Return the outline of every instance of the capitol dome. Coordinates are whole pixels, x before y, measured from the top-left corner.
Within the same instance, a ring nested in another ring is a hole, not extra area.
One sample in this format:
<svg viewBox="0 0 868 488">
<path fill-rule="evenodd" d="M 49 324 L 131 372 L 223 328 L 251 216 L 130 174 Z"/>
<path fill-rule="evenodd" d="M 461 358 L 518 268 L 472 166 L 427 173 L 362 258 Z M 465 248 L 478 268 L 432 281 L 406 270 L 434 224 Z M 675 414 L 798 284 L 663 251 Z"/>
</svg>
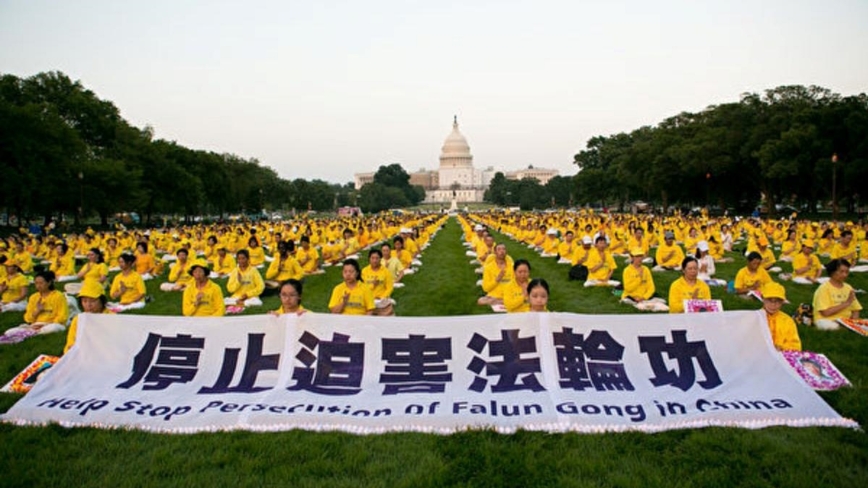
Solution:
<svg viewBox="0 0 868 488">
<path fill-rule="evenodd" d="M 472 168 L 472 157 L 469 146 L 465 138 L 458 129 L 457 116 L 455 116 L 453 124 L 453 130 L 445 140 L 441 150 L 440 163 L 440 168 Z"/>
</svg>

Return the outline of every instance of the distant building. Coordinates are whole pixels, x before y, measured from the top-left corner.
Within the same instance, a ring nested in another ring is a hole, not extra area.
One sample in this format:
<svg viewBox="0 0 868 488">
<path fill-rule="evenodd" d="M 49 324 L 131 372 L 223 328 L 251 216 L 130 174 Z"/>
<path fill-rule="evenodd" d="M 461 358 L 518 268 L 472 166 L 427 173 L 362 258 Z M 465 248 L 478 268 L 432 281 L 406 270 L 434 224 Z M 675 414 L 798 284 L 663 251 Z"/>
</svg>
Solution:
<svg viewBox="0 0 868 488">
<path fill-rule="evenodd" d="M 451 203 L 454 199 L 457 203 L 482 202 L 486 191 L 496 172 L 494 168 L 490 166 L 483 170 L 474 169 L 473 157 L 466 139 L 459 130 L 456 116 L 453 121 L 452 131 L 444 141 L 439 159 L 439 167 L 435 172 L 424 169 L 410 174 L 410 184 L 422 186 L 427 192 L 423 203 Z M 506 179 L 517 180 L 528 178 L 535 178 L 545 185 L 551 178 L 558 175 L 558 170 L 539 168 L 534 168 L 532 165 L 525 169 L 505 173 Z M 375 172 L 354 174 L 355 189 L 358 190 L 367 183 L 373 183 Z"/>
<path fill-rule="evenodd" d="M 460 203 L 469 202 L 481 202 L 494 173 L 490 167 L 487 171 L 477 170 L 473 167 L 473 157 L 466 139 L 458 130 L 457 115 L 454 119 L 452 132 L 447 136 L 441 149 L 440 164 L 438 171 L 438 183 L 437 188 L 426 192 L 425 203 L 447 203 L 455 200 Z"/>
<path fill-rule="evenodd" d="M 439 188 L 439 173 L 436 171 L 428 171 L 423 168 L 416 172 L 410 174 L 410 184 L 414 186 L 422 186 L 427 191 L 433 190 Z"/>
<path fill-rule="evenodd" d="M 368 172 L 366 173 L 356 173 L 354 176 L 354 188 L 357 190 L 361 189 L 362 186 L 369 183 L 373 183 L 374 179 L 375 172 Z"/>
<path fill-rule="evenodd" d="M 528 168 L 514 171 L 506 172 L 505 177 L 509 180 L 521 180 L 527 178 L 535 178 L 543 185 L 547 184 L 549 180 L 558 175 L 559 171 L 554 169 L 536 168 L 529 164 Z"/>
</svg>

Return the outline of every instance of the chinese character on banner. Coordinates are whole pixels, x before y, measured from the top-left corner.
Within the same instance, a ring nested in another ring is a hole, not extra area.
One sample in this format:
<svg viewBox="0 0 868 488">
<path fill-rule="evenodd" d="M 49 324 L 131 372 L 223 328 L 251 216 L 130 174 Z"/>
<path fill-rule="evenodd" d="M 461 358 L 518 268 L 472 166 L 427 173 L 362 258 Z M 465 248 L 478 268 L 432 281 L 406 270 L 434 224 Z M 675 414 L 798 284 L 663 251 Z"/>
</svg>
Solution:
<svg viewBox="0 0 868 488">
<path fill-rule="evenodd" d="M 423 335 L 409 335 L 409 339 L 382 338 L 382 359 L 386 361 L 385 372 L 380 375 L 380 383 L 386 384 L 383 394 L 388 395 L 403 393 L 442 393 L 445 389 L 445 383 L 452 381 L 452 374 L 448 372 L 446 361 L 452 359 L 450 338 L 427 338 Z"/>
<path fill-rule="evenodd" d="M 581 334 L 575 334 L 571 328 L 564 328 L 562 333 L 553 332 L 561 388 L 581 391 L 592 386 L 598 391 L 611 390 L 622 390 L 633 391 L 634 387 L 628 377 L 622 361 L 624 346 L 615 341 L 608 332 L 594 330 L 586 338 Z"/>
<path fill-rule="evenodd" d="M 469 348 L 480 355 L 488 344 L 489 357 L 502 357 L 502 361 L 486 361 L 478 356 L 474 356 L 467 368 L 477 375 L 468 389 L 478 392 L 483 392 L 489 381 L 481 376 L 484 368 L 486 376 L 499 376 L 497 383 L 491 386 L 491 391 L 495 393 L 516 391 L 520 390 L 545 391 L 535 374 L 541 372 L 541 367 L 539 357 L 521 358 L 522 354 L 527 355 L 536 353 L 536 337 L 518 338 L 519 330 L 501 330 L 501 340 L 491 341 L 476 332 L 468 344 Z"/>
<path fill-rule="evenodd" d="M 651 383 L 655 386 L 671 385 L 684 391 L 690 389 L 695 382 L 704 389 L 711 389 L 721 385 L 721 380 L 704 341 L 687 342 L 687 332 L 683 330 L 674 330 L 672 334 L 672 342 L 667 342 L 667 338 L 659 336 L 639 337 L 640 351 L 648 355 L 649 361 L 655 377 L 650 379 Z M 694 367 L 694 359 L 699 366 L 705 378 L 703 381 L 696 382 L 696 375 Z M 675 361 L 677 365 L 677 370 L 670 370 L 667 365 L 667 361 L 663 358 L 663 352 L 667 355 L 670 361 Z"/>
<path fill-rule="evenodd" d="M 305 331 L 299 341 L 303 347 L 296 357 L 305 367 L 296 367 L 293 372 L 292 377 L 297 383 L 287 389 L 294 391 L 303 390 L 326 395 L 353 395 L 359 393 L 363 374 L 364 360 L 364 343 L 350 343 L 348 335 L 334 333 L 331 341 L 322 341 L 311 333 Z"/>
<path fill-rule="evenodd" d="M 163 390 L 173 383 L 186 383 L 192 380 L 198 372 L 198 363 L 201 351 L 204 347 L 204 338 L 180 334 L 173 337 L 165 337 L 159 334 L 149 333 L 145 343 L 140 351 L 134 357 L 131 377 L 115 387 L 128 389 L 144 380 L 143 390 Z M 154 361 L 155 352 L 157 355 Z"/>
<path fill-rule="evenodd" d="M 274 387 L 255 386 L 258 374 L 262 371 L 278 369 L 280 354 L 263 355 L 263 346 L 264 334 L 248 334 L 247 352 L 241 377 L 235 386 L 229 386 L 236 372 L 240 350 L 239 348 L 226 348 L 220 373 L 214 385 L 210 387 L 204 387 L 199 390 L 198 394 L 233 393 L 253 393 L 270 389 Z"/>
</svg>

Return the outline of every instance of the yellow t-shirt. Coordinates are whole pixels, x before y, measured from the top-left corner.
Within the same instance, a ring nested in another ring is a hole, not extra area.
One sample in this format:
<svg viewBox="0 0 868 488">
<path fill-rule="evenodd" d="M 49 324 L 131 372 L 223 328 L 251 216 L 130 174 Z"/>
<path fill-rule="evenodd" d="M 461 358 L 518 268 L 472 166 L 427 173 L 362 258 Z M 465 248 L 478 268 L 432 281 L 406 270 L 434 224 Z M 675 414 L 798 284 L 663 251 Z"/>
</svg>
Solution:
<svg viewBox="0 0 868 488">
<path fill-rule="evenodd" d="M 357 282 L 355 286 L 351 289 L 343 282 L 334 288 L 328 305 L 329 309 L 333 308 L 341 303 L 345 294 L 349 293 L 349 298 L 347 303 L 343 310 L 342 314 L 351 315 L 364 315 L 375 309 L 373 294 L 370 288 L 364 282 Z"/>
<path fill-rule="evenodd" d="M 684 313 L 684 300 L 696 299 L 703 300 L 707 300 L 711 299 L 710 287 L 704 281 L 697 279 L 694 285 L 691 286 L 682 276 L 672 283 L 669 292 L 669 308 L 670 313 Z"/>
</svg>

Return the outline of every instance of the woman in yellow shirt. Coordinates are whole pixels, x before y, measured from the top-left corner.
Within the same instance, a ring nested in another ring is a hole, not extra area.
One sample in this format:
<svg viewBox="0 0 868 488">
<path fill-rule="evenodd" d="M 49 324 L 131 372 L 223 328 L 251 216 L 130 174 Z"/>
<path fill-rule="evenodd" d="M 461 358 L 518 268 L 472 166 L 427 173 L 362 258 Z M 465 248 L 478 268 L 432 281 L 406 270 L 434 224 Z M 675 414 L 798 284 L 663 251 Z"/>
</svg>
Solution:
<svg viewBox="0 0 868 488">
<path fill-rule="evenodd" d="M 334 287 L 328 306 L 331 313 L 335 314 L 358 315 L 373 315 L 375 309 L 373 294 L 368 286 L 361 281 L 361 270 L 358 262 L 354 259 L 348 259 L 343 262 L 342 273 L 343 282 Z"/>
<path fill-rule="evenodd" d="M 669 313 L 684 313 L 684 301 L 693 299 L 706 300 L 711 299 L 711 294 L 709 286 L 703 281 L 698 279 L 699 268 L 697 260 L 693 257 L 689 256 L 682 261 L 682 276 L 673 282 L 670 287 L 669 294 Z"/>
<path fill-rule="evenodd" d="M 777 350 L 785 351 L 787 350 L 800 351 L 802 348 L 797 328 L 793 319 L 788 315 L 781 312 L 781 308 L 786 299 L 786 294 L 783 286 L 774 282 L 765 285 L 762 290 L 763 298 L 763 309 L 766 315 L 767 321 L 774 345 Z"/>
<path fill-rule="evenodd" d="M 281 284 L 279 288 L 279 297 L 282 305 L 276 310 L 268 312 L 273 315 L 292 314 L 301 315 L 308 311 L 302 306 L 301 302 L 303 286 L 300 280 L 290 279 Z"/>
<path fill-rule="evenodd" d="M 526 259 L 519 259 L 514 261 L 513 270 L 514 279 L 504 286 L 503 293 L 503 303 L 508 313 L 527 312 L 531 310 L 530 306 L 528 285 L 530 281 L 531 265 Z"/>
<path fill-rule="evenodd" d="M 10 336 L 25 331 L 32 331 L 38 334 L 45 334 L 63 331 L 67 322 L 69 313 L 66 297 L 60 292 L 54 289 L 55 277 L 53 271 L 43 271 L 36 274 L 34 281 L 36 292 L 30 296 L 24 315 L 25 323 L 7 330 L 3 335 Z"/>
<path fill-rule="evenodd" d="M 198 260 L 191 263 L 190 270 L 194 282 L 184 289 L 182 300 L 182 312 L 184 316 L 206 316 L 219 317 L 225 315 L 225 307 L 223 293 L 219 286 L 209 279 L 211 272 L 206 261 Z"/>
</svg>

